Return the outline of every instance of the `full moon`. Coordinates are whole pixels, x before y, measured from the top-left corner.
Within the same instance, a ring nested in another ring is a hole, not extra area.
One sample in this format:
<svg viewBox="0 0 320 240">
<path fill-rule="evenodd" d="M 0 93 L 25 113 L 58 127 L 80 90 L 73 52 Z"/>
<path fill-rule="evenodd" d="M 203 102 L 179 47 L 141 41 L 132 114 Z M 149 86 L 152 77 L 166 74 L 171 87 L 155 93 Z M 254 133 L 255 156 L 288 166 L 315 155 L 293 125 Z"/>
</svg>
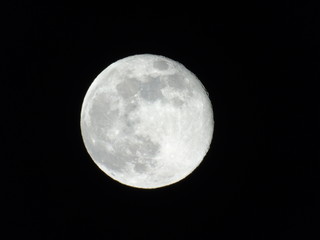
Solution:
<svg viewBox="0 0 320 240">
<path fill-rule="evenodd" d="M 178 182 L 190 174 L 201 162 L 209 149 L 212 139 L 214 124 L 212 106 L 207 92 L 202 84 L 196 76 L 180 63 L 163 56 L 147 54 L 142 54 L 127 57 L 113 63 L 100 73 L 92 83 L 86 94 L 82 105 L 80 122 L 82 135 L 85 146 L 89 154 L 98 167 L 110 177 L 118 182 L 132 187 L 148 189 L 162 187 Z"/>
</svg>

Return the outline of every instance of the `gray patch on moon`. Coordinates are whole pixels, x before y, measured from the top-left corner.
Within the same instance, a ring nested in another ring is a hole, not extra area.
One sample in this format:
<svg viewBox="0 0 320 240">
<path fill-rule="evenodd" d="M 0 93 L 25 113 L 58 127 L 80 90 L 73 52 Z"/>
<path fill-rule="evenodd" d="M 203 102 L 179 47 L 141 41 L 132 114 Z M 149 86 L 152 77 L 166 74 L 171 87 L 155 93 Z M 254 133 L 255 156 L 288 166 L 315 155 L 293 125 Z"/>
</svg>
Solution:
<svg viewBox="0 0 320 240">
<path fill-rule="evenodd" d="M 163 82 L 161 81 L 160 77 L 146 77 L 147 82 L 141 82 L 135 78 L 128 78 L 121 82 L 116 86 L 117 92 L 118 90 L 119 95 L 125 99 L 131 98 L 138 94 L 145 100 L 151 102 L 153 102 L 164 97 L 162 94 L 161 89 L 165 86 Z M 129 108 L 133 108 L 137 107 L 133 104 L 128 104 L 129 112 L 131 109 Z"/>
<path fill-rule="evenodd" d="M 117 144 L 113 146 L 115 150 L 111 155 L 107 150 L 105 155 L 109 158 L 105 157 L 109 168 L 109 164 L 111 165 L 113 170 L 120 172 L 124 168 L 125 168 L 128 163 L 134 164 L 134 170 L 138 172 L 142 172 L 146 168 L 155 164 L 153 157 L 159 152 L 160 146 L 159 144 L 153 142 L 149 139 L 145 137 L 141 136 L 136 136 L 130 140 L 132 141 L 127 140 Z"/>
<path fill-rule="evenodd" d="M 164 70 L 168 69 L 169 65 L 168 67 L 168 63 L 162 60 L 158 60 L 153 63 L 153 67 L 159 70 Z"/>
<path fill-rule="evenodd" d="M 139 123 L 139 120 L 138 119 L 132 120 L 128 118 L 125 118 L 125 122 L 123 123 L 125 123 L 122 130 L 122 133 L 126 135 L 133 135 L 134 133 L 134 131 L 135 125 Z"/>
<path fill-rule="evenodd" d="M 109 108 L 110 104 L 106 100 L 105 96 L 101 94 L 94 103 L 90 112 L 91 119 L 93 124 L 88 131 L 86 130 L 82 132 L 86 139 L 94 139 L 94 141 L 86 141 L 87 149 L 94 149 L 94 151 L 89 151 L 91 156 L 98 165 L 108 166 L 111 171 L 118 173 L 127 171 L 128 163 L 133 164 L 134 166 L 134 170 L 138 173 L 142 173 L 149 167 L 155 165 L 155 160 L 152 158 L 159 153 L 160 145 L 151 141 L 148 137 L 134 134 L 135 125 L 140 122 L 137 120 L 130 120 L 129 115 L 137 107 L 136 103 L 132 103 L 125 115 L 119 116 L 119 110 L 109 111 L 103 111 Z M 113 124 L 120 121 L 124 123 L 120 129 L 117 129 L 120 131 L 119 136 L 126 136 L 125 139 L 119 139 L 116 141 L 107 137 L 108 130 L 112 128 Z M 105 139 L 105 141 L 97 140 L 99 139 Z"/>
<path fill-rule="evenodd" d="M 140 163 L 136 163 L 134 167 L 134 170 L 139 173 L 144 173 L 145 172 L 147 168 L 146 165 Z"/>
<path fill-rule="evenodd" d="M 125 109 L 126 112 L 129 113 L 137 109 L 138 105 L 136 102 L 130 102 L 126 104 Z"/>
<path fill-rule="evenodd" d="M 110 104 L 107 99 L 105 95 L 106 94 L 99 94 L 95 99 L 89 111 L 90 119 L 92 123 L 92 127 L 96 130 L 101 127 L 111 127 L 116 120 L 119 116 L 119 111 L 118 109 L 110 111 Z"/>
<path fill-rule="evenodd" d="M 141 89 L 140 94 L 142 98 L 150 102 L 153 102 L 157 100 L 157 99 L 161 99 L 165 96 L 163 96 L 161 90 L 164 86 L 163 82 L 160 79 L 160 77 L 147 77 L 149 78 L 147 82 L 141 84 Z"/>
<path fill-rule="evenodd" d="M 139 136 L 137 138 L 139 141 L 139 151 L 142 156 L 152 157 L 156 155 L 159 151 L 160 147 L 159 144 L 157 144 L 153 142 L 149 139 L 147 137 Z"/>
<path fill-rule="evenodd" d="M 94 160 L 99 165 L 107 165 L 110 170 L 118 172 L 123 172 L 125 166 L 127 161 L 124 157 L 124 156 L 117 154 L 116 155 L 106 149 L 108 145 L 113 146 L 107 142 L 103 141 L 97 141 L 92 147 L 92 143 L 87 143 L 88 147 L 91 147 L 88 149 L 94 149 L 94 151 L 90 151 L 90 154 Z"/>
<path fill-rule="evenodd" d="M 138 104 L 134 102 L 129 102 L 127 105 L 126 103 L 124 115 L 122 116 L 124 120 L 124 124 L 125 123 L 122 130 L 124 134 L 128 135 L 129 134 L 133 134 L 134 132 L 134 125 L 138 124 L 140 122 L 139 119 L 135 118 L 132 118 L 130 114 L 138 108 Z"/>
<path fill-rule="evenodd" d="M 172 100 L 173 105 L 177 107 L 181 107 L 184 103 L 184 101 L 183 101 L 177 97 L 174 97 Z"/>
<path fill-rule="evenodd" d="M 168 85 L 173 88 L 181 90 L 184 90 L 186 88 L 186 84 L 185 79 L 181 74 L 171 74 L 173 75 L 168 75 L 167 77 Z"/>
<path fill-rule="evenodd" d="M 125 80 L 117 85 L 116 88 L 118 92 L 122 97 L 126 99 L 134 96 L 139 91 L 140 87 L 140 81 L 134 78 L 126 78 Z"/>
</svg>

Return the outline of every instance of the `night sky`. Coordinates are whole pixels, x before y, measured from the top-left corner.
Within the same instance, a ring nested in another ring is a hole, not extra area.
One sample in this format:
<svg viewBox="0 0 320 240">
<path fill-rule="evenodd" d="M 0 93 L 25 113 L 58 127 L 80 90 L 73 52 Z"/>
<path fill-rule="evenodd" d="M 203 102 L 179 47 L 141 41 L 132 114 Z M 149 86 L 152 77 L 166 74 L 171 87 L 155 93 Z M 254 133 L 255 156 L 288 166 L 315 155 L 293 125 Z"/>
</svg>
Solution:
<svg viewBox="0 0 320 240">
<path fill-rule="evenodd" d="M 91 2 L 71 4 L 24 1 L 7 1 L 2 9 L 1 19 L 2 57 L 1 71 L 2 121 L 1 128 L 2 170 L 3 228 L 9 235 L 6 239 L 200 239 L 319 239 L 320 213 L 319 112 L 320 42 L 320 8 L 316 1 L 288 1 L 276 4 L 266 1 L 197 5 L 192 1 L 178 7 L 172 2 L 151 2 L 147 5 L 121 3 L 115 4 L 95 5 Z M 168 187 L 151 190 L 131 188 L 112 180 L 95 165 L 86 151 L 80 132 L 80 113 L 82 101 L 89 86 L 96 76 L 112 62 L 130 55 L 143 53 L 160 54 L 182 63 L 199 78 L 206 88 L 213 104 L 215 127 L 211 148 L 199 167 L 185 179 Z"/>
</svg>

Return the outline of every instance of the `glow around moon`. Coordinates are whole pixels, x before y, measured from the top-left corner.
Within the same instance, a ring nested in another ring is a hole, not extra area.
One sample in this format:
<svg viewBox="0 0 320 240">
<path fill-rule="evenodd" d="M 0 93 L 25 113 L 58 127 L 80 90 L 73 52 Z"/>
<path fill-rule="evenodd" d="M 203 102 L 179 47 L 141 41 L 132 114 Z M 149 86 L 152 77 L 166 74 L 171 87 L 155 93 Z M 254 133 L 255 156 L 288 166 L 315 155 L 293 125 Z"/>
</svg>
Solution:
<svg viewBox="0 0 320 240">
<path fill-rule="evenodd" d="M 191 173 L 200 163 L 208 151 L 212 138 L 214 124 L 212 106 L 205 89 L 197 77 L 181 64 L 177 62 L 162 56 L 147 54 L 129 56 L 116 62 L 105 69 L 93 82 L 89 88 L 84 99 L 81 112 L 81 132 L 87 150 L 93 160 L 102 171 L 115 180 L 123 184 L 139 188 L 157 188 L 172 184 L 181 180 Z"/>
</svg>

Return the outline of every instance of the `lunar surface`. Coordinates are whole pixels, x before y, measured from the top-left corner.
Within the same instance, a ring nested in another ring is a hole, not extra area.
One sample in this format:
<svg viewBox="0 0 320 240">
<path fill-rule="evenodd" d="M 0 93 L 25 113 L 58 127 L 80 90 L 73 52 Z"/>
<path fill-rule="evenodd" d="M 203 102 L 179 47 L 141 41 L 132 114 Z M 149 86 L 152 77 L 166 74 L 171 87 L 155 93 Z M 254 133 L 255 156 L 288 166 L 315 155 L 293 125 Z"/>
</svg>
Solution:
<svg viewBox="0 0 320 240">
<path fill-rule="evenodd" d="M 139 188 L 156 188 L 166 186 L 179 181 L 189 175 L 201 162 L 209 149 L 212 138 L 214 125 L 212 106 L 207 93 L 204 87 L 197 77 L 181 64 L 166 57 L 148 54 L 141 54 L 128 57 L 115 62 L 98 75 L 89 88 L 85 96 L 81 111 L 81 131 L 85 146 L 89 154 L 98 167 L 114 180 L 126 185 Z"/>
</svg>

